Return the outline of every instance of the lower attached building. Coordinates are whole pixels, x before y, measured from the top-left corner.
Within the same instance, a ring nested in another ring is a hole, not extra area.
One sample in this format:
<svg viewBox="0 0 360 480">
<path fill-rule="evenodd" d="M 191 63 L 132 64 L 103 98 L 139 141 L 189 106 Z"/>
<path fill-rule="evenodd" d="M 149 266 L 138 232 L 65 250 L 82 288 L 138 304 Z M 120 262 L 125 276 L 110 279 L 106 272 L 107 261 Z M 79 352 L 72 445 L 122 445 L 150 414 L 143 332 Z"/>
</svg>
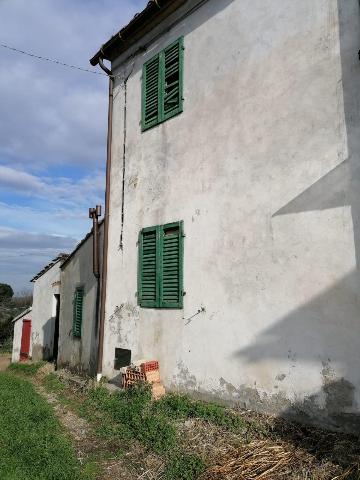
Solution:
<svg viewBox="0 0 360 480">
<path fill-rule="evenodd" d="M 92 375 L 96 373 L 97 349 L 98 316 L 100 305 L 100 278 L 95 277 L 93 271 L 93 232 L 90 232 L 80 243 L 61 266 L 61 297 L 65 300 L 61 303 L 60 314 L 60 322 L 59 343 L 58 366 L 68 368 L 78 373 Z M 99 236 L 100 266 L 102 265 L 101 259 L 103 236 L 103 223 L 100 223 Z"/>
</svg>

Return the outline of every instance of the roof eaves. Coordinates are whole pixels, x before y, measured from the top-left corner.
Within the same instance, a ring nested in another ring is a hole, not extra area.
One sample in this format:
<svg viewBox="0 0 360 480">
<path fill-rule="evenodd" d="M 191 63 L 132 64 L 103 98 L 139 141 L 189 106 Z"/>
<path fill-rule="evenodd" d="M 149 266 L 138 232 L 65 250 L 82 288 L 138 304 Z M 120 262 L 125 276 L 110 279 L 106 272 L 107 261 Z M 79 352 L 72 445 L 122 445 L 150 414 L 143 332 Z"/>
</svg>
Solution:
<svg viewBox="0 0 360 480">
<path fill-rule="evenodd" d="M 68 256 L 69 255 L 65 253 L 61 253 L 47 265 L 37 274 L 30 280 L 30 282 L 34 282 L 43 275 L 60 261 L 64 261 Z"/>
<path fill-rule="evenodd" d="M 18 320 L 20 319 L 27 314 L 32 310 L 32 307 L 28 307 L 27 309 L 22 312 L 16 317 L 12 320 L 12 323 L 14 323 Z"/>
<path fill-rule="evenodd" d="M 118 56 L 123 53 L 147 33 L 157 26 L 162 20 L 166 18 L 181 6 L 189 0 L 150 0 L 144 10 L 134 16 L 134 18 L 116 34 L 110 38 L 90 60 L 91 65 L 96 66 L 99 62 L 99 58 L 112 61 Z"/>
<path fill-rule="evenodd" d="M 82 246 L 92 235 L 93 231 L 93 227 L 90 232 L 88 232 L 84 238 L 76 245 L 75 249 L 71 252 L 60 266 L 61 270 L 68 264 L 71 259 L 75 254 Z M 104 218 L 100 220 L 98 224 L 100 228 L 103 224 L 104 220 Z"/>
</svg>

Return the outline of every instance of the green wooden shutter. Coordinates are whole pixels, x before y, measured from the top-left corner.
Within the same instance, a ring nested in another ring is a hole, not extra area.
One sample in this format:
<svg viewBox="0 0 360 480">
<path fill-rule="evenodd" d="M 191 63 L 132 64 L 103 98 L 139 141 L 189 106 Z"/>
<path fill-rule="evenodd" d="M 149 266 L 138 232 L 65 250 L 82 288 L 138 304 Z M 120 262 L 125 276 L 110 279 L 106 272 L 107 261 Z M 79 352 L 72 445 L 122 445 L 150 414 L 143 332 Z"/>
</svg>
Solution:
<svg viewBox="0 0 360 480">
<path fill-rule="evenodd" d="M 158 242 L 158 227 L 144 228 L 140 233 L 139 244 L 139 279 L 138 292 L 139 304 L 144 307 L 157 307 L 158 291 L 158 250 L 157 246 Z"/>
<path fill-rule="evenodd" d="M 142 129 L 144 130 L 151 127 L 159 122 L 159 114 L 161 82 L 160 67 L 160 61 L 159 54 L 146 63 L 143 68 L 142 93 Z"/>
<path fill-rule="evenodd" d="M 183 62 L 184 52 L 183 39 L 182 37 L 145 63 L 143 67 L 142 86 L 142 131 L 146 130 L 154 126 L 183 111 Z"/>
<path fill-rule="evenodd" d="M 183 225 L 181 221 L 176 223 L 168 224 L 160 227 L 160 257 L 161 261 L 160 276 L 160 302 L 159 306 L 163 308 L 182 308 L 183 302 Z"/>
<path fill-rule="evenodd" d="M 162 101 L 162 120 L 165 120 L 173 116 L 182 111 L 183 80 L 183 38 L 180 39 L 168 47 L 161 53 L 162 73 L 162 92 L 163 96 Z"/>
<path fill-rule="evenodd" d="M 77 288 L 75 292 L 74 303 L 73 326 L 73 335 L 77 337 L 81 337 L 82 329 L 83 306 L 83 300 L 84 292 L 83 288 Z"/>
</svg>

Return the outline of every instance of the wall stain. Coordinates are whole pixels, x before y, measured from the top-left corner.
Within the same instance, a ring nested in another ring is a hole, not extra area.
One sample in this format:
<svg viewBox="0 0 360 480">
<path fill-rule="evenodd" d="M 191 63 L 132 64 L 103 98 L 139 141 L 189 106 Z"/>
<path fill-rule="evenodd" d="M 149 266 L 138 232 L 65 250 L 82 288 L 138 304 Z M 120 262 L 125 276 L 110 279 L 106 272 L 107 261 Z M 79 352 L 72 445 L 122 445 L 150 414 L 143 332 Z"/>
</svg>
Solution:
<svg viewBox="0 0 360 480">
<path fill-rule="evenodd" d="M 178 374 L 175 377 L 175 383 L 180 386 L 190 390 L 197 389 L 197 381 L 195 376 L 191 374 L 189 370 L 185 365 L 185 364 L 181 361 L 177 363 L 178 370 Z"/>
<path fill-rule="evenodd" d="M 131 303 L 127 302 L 121 304 L 115 308 L 114 312 L 110 316 L 108 321 L 110 333 L 117 336 L 117 341 L 119 344 L 128 345 L 130 341 L 129 335 L 137 322 L 139 318 L 139 310 L 138 306 Z M 124 328 L 125 325 L 129 325 L 128 319 L 132 320 L 133 323 L 130 327 L 130 331 Z"/>
<path fill-rule="evenodd" d="M 328 361 L 322 363 L 322 386 L 319 391 L 302 399 L 289 400 L 283 391 L 272 394 L 261 392 L 256 388 L 245 385 L 235 386 L 222 377 L 219 380 L 220 389 L 214 389 L 211 396 L 226 404 L 235 404 L 242 408 L 255 410 L 264 413 L 281 416 L 291 420 L 322 427 L 337 431 L 343 431 L 360 435 L 360 415 L 353 412 L 356 408 L 355 395 L 355 387 L 351 382 L 342 377 L 338 377 Z M 278 374 L 275 379 L 282 381 L 286 378 L 286 374 Z M 207 392 L 201 392 L 205 397 Z"/>
</svg>

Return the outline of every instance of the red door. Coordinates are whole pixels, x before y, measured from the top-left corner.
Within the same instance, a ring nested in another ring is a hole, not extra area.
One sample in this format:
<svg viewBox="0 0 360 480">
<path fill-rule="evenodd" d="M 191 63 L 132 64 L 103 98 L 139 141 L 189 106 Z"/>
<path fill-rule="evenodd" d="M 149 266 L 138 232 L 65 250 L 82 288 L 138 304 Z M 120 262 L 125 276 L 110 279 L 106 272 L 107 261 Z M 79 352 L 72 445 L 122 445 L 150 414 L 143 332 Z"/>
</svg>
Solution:
<svg viewBox="0 0 360 480">
<path fill-rule="evenodd" d="M 27 319 L 23 320 L 22 333 L 21 343 L 20 356 L 20 361 L 25 361 L 29 358 L 30 346 L 31 324 L 31 320 L 25 320 Z"/>
</svg>

